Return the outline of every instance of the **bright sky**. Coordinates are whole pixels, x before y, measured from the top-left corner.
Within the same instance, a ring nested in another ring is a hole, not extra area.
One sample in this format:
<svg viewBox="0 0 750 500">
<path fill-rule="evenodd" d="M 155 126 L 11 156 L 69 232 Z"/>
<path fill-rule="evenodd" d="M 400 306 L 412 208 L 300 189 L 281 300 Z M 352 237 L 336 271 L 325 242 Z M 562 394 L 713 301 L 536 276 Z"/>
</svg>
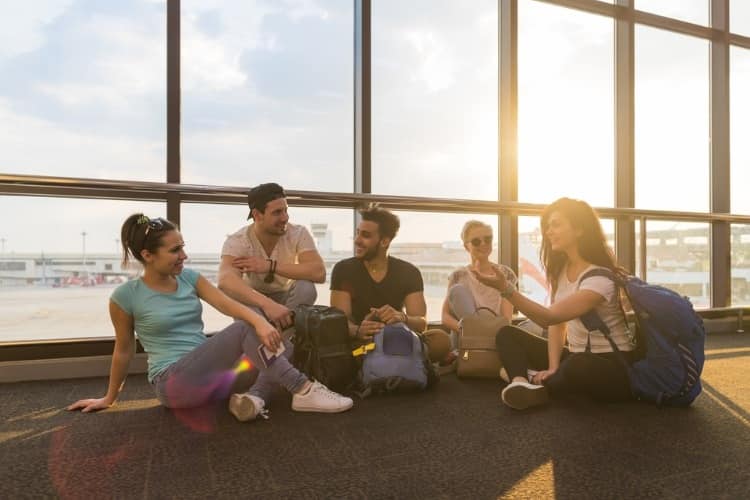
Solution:
<svg viewBox="0 0 750 500">
<path fill-rule="evenodd" d="M 352 190 L 352 1 L 298 0 L 276 1 L 182 0 L 183 182 L 248 186 L 274 179 L 290 189 Z M 3 172 L 159 181 L 165 178 L 165 1 L 133 0 L 126 2 L 88 2 L 81 0 L 38 0 L 22 3 L 0 0 L 0 74 L 0 154 Z M 410 0 L 373 1 L 373 137 L 373 186 L 376 193 L 495 199 L 497 195 L 497 1 Z M 546 203 L 564 195 L 582 198 L 599 207 L 613 204 L 613 20 L 530 0 L 519 1 L 519 194 L 522 201 Z M 708 209 L 708 42 L 644 27 L 636 27 L 636 185 L 638 207 L 704 211 Z M 25 215 L 5 219 L 0 229 L 5 251 L 79 251 L 85 230 L 88 251 L 112 251 L 122 219 L 136 209 L 164 216 L 162 204 L 0 197 L 1 213 Z M 750 200 L 742 190 L 750 176 L 750 114 L 736 111 L 750 108 L 750 50 L 731 49 L 733 212 L 750 214 Z M 244 224 L 245 207 L 183 207 L 183 229 L 194 252 L 216 252 L 224 235 Z M 456 241 L 465 215 L 405 214 L 400 241 Z M 334 233 L 334 249 L 351 247 L 351 212 L 331 209 L 293 209 L 296 222 L 328 222 Z M 707 0 L 638 0 L 635 7 L 699 23 L 707 23 Z M 732 0 L 733 20 L 750 18 L 750 2 Z M 537 220 L 524 218 L 521 230 L 532 230 Z M 750 35 L 750 22 L 736 27 Z"/>
</svg>

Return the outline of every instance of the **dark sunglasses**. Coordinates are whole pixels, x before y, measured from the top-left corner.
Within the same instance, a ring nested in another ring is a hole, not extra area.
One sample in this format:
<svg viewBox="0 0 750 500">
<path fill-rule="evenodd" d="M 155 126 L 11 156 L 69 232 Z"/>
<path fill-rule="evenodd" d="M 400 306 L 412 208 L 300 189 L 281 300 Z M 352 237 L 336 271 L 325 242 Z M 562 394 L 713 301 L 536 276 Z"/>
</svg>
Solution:
<svg viewBox="0 0 750 500">
<path fill-rule="evenodd" d="M 471 245 L 475 247 L 479 247 L 482 243 L 489 244 L 491 244 L 493 240 L 493 236 L 485 236 L 481 238 L 480 237 L 472 238 L 470 241 Z"/>
<path fill-rule="evenodd" d="M 158 232 L 164 230 L 167 226 L 167 221 L 160 217 L 158 218 L 150 219 L 146 222 L 147 226 L 144 235 L 144 239 L 148 235 L 150 230 L 152 229 Z"/>
</svg>

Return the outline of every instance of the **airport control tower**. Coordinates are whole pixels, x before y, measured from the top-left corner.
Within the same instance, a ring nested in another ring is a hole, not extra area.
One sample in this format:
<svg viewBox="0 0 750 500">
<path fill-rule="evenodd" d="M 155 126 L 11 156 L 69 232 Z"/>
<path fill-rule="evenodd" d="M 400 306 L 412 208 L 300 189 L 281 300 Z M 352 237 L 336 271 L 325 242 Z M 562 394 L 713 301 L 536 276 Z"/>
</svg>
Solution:
<svg viewBox="0 0 750 500">
<path fill-rule="evenodd" d="M 328 223 L 318 223 L 312 222 L 310 226 L 312 234 L 315 239 L 316 245 L 320 254 L 323 255 L 331 254 L 332 250 L 332 233 L 328 229 Z"/>
</svg>

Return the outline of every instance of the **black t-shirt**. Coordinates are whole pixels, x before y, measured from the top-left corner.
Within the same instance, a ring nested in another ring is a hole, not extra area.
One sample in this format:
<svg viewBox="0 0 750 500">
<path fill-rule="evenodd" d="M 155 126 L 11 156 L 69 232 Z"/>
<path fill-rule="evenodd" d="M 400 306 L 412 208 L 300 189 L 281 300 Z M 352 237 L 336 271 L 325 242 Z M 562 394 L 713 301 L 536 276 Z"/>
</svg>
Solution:
<svg viewBox="0 0 750 500">
<path fill-rule="evenodd" d="M 355 323 L 360 323 L 372 307 L 376 308 L 388 304 L 398 311 L 403 311 L 405 297 L 411 293 L 423 291 L 423 281 L 420 271 L 413 265 L 400 259 L 389 256 L 387 274 L 381 282 L 375 282 L 371 277 L 362 261 L 354 257 L 340 261 L 334 266 L 331 276 L 331 290 L 347 292 L 351 298 L 352 318 Z"/>
</svg>

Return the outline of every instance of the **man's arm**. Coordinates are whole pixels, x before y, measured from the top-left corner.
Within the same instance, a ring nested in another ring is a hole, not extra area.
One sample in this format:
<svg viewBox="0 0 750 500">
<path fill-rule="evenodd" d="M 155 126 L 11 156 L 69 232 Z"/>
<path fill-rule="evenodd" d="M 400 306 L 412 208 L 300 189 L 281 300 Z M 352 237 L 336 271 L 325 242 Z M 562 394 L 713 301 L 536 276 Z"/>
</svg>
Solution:
<svg viewBox="0 0 750 500">
<path fill-rule="evenodd" d="M 352 321 L 351 298 L 348 292 L 337 290 L 331 290 L 330 295 L 330 305 L 343 311 L 348 320 L 349 334 L 351 338 L 355 336 L 358 325 Z"/>
<path fill-rule="evenodd" d="M 260 307 L 268 319 L 279 327 L 284 328 L 290 327 L 292 323 L 291 316 L 291 312 L 286 306 L 277 303 L 268 297 L 250 287 L 242 278 L 240 270 L 233 265 L 236 257 L 228 255 L 223 255 L 221 259 L 218 277 L 218 288 L 231 298 L 246 305 Z"/>
<path fill-rule="evenodd" d="M 384 326 L 383 321 L 374 321 L 371 319 L 372 313 L 367 315 L 364 319 L 361 324 L 357 325 L 352 319 L 351 298 L 350 293 L 339 290 L 331 290 L 330 301 L 330 305 L 343 311 L 348 320 L 349 333 L 350 337 L 365 340 L 370 340 L 374 334 L 378 333 Z"/>
<path fill-rule="evenodd" d="M 298 280 L 308 280 L 317 283 L 324 283 L 326 278 L 326 272 L 323 260 L 317 250 L 308 250 L 297 255 L 298 263 L 287 263 L 277 262 L 276 273 L 287 278 Z"/>
<path fill-rule="evenodd" d="M 262 307 L 273 301 L 259 292 L 255 290 L 243 281 L 241 271 L 232 265 L 236 257 L 227 255 L 223 255 L 221 259 L 218 276 L 218 287 L 225 293 L 234 299 L 244 304 L 253 306 Z"/>
<path fill-rule="evenodd" d="M 423 332 L 426 328 L 427 324 L 426 315 L 426 303 L 424 297 L 423 291 L 417 291 L 406 296 L 404 301 L 405 317 L 405 323 L 413 330 L 417 332 Z"/>
</svg>

